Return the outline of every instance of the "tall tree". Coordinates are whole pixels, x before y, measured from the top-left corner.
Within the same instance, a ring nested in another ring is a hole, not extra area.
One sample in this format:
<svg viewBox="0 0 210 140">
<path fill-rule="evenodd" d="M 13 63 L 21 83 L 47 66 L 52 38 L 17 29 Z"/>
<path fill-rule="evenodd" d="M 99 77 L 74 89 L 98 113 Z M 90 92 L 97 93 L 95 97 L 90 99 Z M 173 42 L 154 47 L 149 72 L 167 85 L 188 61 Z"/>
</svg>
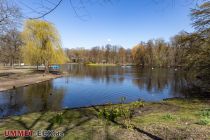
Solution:
<svg viewBox="0 0 210 140">
<path fill-rule="evenodd" d="M 147 42 L 146 55 L 146 63 L 151 66 L 155 65 L 154 64 L 154 63 L 153 60 L 154 62 L 153 54 L 153 50 L 154 44 L 152 40 L 150 40 Z"/>
<path fill-rule="evenodd" d="M 16 63 L 21 60 L 21 57 L 20 52 L 22 43 L 20 35 L 20 31 L 19 33 L 16 29 L 11 29 L 13 30 L 8 31 L 6 34 L 1 36 L 0 39 L 0 61 L 7 64 L 9 63 L 13 68 L 14 64 L 15 63 Z"/>
<path fill-rule="evenodd" d="M 21 15 L 20 9 L 14 4 L 11 1 L 7 0 L 0 0 L 0 34 L 3 34 L 9 30 L 10 30 L 17 26 L 17 23 L 20 21 Z"/>
<path fill-rule="evenodd" d="M 209 79 L 210 71 L 210 26 L 210 2 L 208 1 L 206 2 L 205 2 L 194 9 L 192 9 L 191 14 L 193 22 L 193 26 L 194 26 L 197 32 L 191 34 L 187 41 L 191 43 L 191 45 L 188 50 L 188 54 L 189 62 L 190 66 L 197 70 L 198 70 L 199 74 L 196 76 L 198 77 L 207 84 L 207 87 L 210 87 L 210 77 Z M 210 91 L 210 88 L 207 89 Z"/>
<path fill-rule="evenodd" d="M 122 47 L 120 48 L 119 49 L 119 53 L 118 51 L 119 59 L 120 63 L 124 64 L 125 63 L 126 53 L 125 49 Z"/>
<path fill-rule="evenodd" d="M 140 65 L 144 67 L 145 63 L 145 46 L 143 45 L 145 45 L 142 41 L 141 43 L 132 48 L 131 52 L 134 62 L 138 65 Z"/>
<path fill-rule="evenodd" d="M 44 64 L 45 66 L 45 73 L 49 73 L 49 66 L 52 64 L 60 64 L 64 63 L 67 59 L 61 47 L 61 45 L 59 35 L 53 24 L 50 23 L 45 21 L 39 20 L 27 20 L 25 24 L 24 29 L 22 33 L 23 41 L 24 41 L 23 54 L 24 60 L 30 64 Z"/>
</svg>

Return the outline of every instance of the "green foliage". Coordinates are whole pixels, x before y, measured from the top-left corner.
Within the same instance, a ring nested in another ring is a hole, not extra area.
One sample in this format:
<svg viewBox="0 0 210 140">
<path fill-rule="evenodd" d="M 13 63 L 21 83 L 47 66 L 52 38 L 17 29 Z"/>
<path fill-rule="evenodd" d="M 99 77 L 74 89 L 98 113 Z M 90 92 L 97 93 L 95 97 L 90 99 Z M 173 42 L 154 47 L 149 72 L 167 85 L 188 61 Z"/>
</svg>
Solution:
<svg viewBox="0 0 210 140">
<path fill-rule="evenodd" d="M 110 108 L 106 108 L 106 107 L 102 109 L 98 112 L 98 116 L 99 118 L 103 118 L 109 121 L 115 121 L 116 119 L 116 118 L 124 116 L 123 115 L 123 111 L 119 108 L 114 107 Z"/>
<path fill-rule="evenodd" d="M 127 129 L 132 129 L 133 127 L 132 123 L 131 122 L 131 118 L 133 113 L 133 109 L 132 111 L 129 107 L 124 107 L 123 109 L 120 105 L 120 107 L 113 107 L 109 108 L 109 107 L 101 109 L 98 113 L 98 117 L 101 118 L 106 119 L 104 120 L 114 122 L 118 119 L 122 120 Z"/>
<path fill-rule="evenodd" d="M 22 33 L 22 39 L 24 43 L 24 45 L 22 51 L 23 57 L 25 62 L 33 65 L 36 64 L 36 65 L 43 64 L 45 65 L 46 70 L 48 70 L 49 65 L 54 64 L 60 64 L 64 63 L 68 60 L 67 59 L 61 47 L 61 45 L 59 35 L 53 24 L 50 23 L 45 21 L 39 20 L 27 20 L 25 24 L 24 29 Z"/>
<path fill-rule="evenodd" d="M 119 119 L 120 120 L 122 120 L 124 124 L 128 129 L 132 129 L 133 127 L 132 122 L 131 124 L 131 119 L 134 112 L 134 109 L 141 107 L 145 106 L 144 105 L 143 102 L 139 101 L 133 102 L 131 104 L 127 105 L 128 104 L 122 104 L 125 102 L 126 98 L 125 97 L 121 97 L 123 98 L 120 98 L 121 102 L 120 104 L 111 106 L 110 108 L 110 106 L 104 107 L 103 108 L 99 110 L 98 115 L 99 118 L 102 118 L 108 121 L 112 121 L 113 122 Z"/>
</svg>

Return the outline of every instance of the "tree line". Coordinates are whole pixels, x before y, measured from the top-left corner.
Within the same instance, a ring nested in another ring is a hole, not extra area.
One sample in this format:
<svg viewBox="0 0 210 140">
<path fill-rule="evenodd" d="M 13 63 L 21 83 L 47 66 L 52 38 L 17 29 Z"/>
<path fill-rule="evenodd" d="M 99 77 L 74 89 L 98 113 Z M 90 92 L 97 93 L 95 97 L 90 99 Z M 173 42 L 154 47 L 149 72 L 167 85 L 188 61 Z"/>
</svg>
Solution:
<svg viewBox="0 0 210 140">
<path fill-rule="evenodd" d="M 131 50 L 130 49 L 126 49 L 121 46 L 108 44 L 104 46 L 97 46 L 90 49 L 81 48 L 71 49 L 66 49 L 65 51 L 67 55 L 69 58 L 70 62 L 83 63 L 110 63 L 115 64 L 132 63 L 131 52 Z"/>
<path fill-rule="evenodd" d="M 108 44 L 104 46 L 97 46 L 90 49 L 79 48 L 73 49 L 65 49 L 65 53 L 61 46 L 59 34 L 53 24 L 42 20 L 25 20 L 23 31 L 19 31 L 17 30 L 21 17 L 21 11 L 16 5 L 8 3 L 8 0 L 0 0 L 0 63 L 12 66 L 17 63 L 24 62 L 31 65 L 44 65 L 47 73 L 48 67 L 52 64 L 58 64 L 67 62 L 69 59 L 71 62 L 96 63 L 132 64 L 144 67 L 146 66 L 153 67 L 182 67 L 189 71 L 195 71 L 195 77 L 202 80 L 208 85 L 210 85 L 209 80 L 210 70 L 210 6 L 210 2 L 206 1 L 191 10 L 191 14 L 192 24 L 195 29 L 195 32 L 189 33 L 183 31 L 171 38 L 171 40 L 167 42 L 161 39 L 150 40 L 146 42 L 141 42 L 130 49 L 124 48 L 121 46 Z"/>
<path fill-rule="evenodd" d="M 195 29 L 195 32 L 190 33 L 182 31 L 178 34 L 174 36 L 167 42 L 162 39 L 152 39 L 146 42 L 141 42 L 130 49 L 123 48 L 122 46 L 108 44 L 104 46 L 97 46 L 90 49 L 81 48 L 67 49 L 65 51 L 71 62 L 97 63 L 110 63 L 121 64 L 132 63 L 140 66 L 163 67 L 178 67 L 182 66 L 186 67 L 190 67 L 194 66 L 199 67 L 205 67 L 209 66 L 209 56 L 210 50 L 209 52 L 210 30 L 210 2 L 205 2 L 191 11 L 192 24 Z"/>
</svg>

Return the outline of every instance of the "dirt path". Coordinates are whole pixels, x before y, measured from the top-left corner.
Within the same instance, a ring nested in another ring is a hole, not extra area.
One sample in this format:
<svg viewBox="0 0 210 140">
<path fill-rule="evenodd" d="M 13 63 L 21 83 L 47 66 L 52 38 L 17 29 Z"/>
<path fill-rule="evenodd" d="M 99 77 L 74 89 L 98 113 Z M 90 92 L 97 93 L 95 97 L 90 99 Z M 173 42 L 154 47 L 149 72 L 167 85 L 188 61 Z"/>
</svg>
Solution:
<svg viewBox="0 0 210 140">
<path fill-rule="evenodd" d="M 32 84 L 33 84 L 49 80 L 63 76 L 61 75 L 49 74 L 45 75 L 42 73 L 33 72 L 35 71 L 32 69 L 1 69 L 0 72 L 0 91 L 2 91 L 14 88 L 25 86 Z"/>
</svg>

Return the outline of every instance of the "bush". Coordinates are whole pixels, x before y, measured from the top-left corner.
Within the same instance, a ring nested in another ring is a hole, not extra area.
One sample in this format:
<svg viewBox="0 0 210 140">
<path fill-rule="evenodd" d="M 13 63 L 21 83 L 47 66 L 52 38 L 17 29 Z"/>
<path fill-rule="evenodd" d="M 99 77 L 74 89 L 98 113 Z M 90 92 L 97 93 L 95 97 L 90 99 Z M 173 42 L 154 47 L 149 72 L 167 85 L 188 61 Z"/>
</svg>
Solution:
<svg viewBox="0 0 210 140">
<path fill-rule="evenodd" d="M 109 110 L 106 108 L 103 109 L 98 112 L 98 117 L 102 118 L 106 118 L 105 119 L 110 121 L 114 121 L 118 116 L 119 115 L 117 110 L 112 110 L 114 109 Z"/>
<path fill-rule="evenodd" d="M 135 107 L 136 108 L 143 107 L 144 105 L 142 101 L 138 101 L 130 103 L 129 105 L 125 104 L 122 103 L 125 103 L 126 98 L 124 97 L 123 97 L 119 100 L 122 102 L 118 105 L 114 105 L 111 107 L 104 107 L 104 108 L 99 110 L 98 115 L 99 118 L 102 118 L 108 120 L 106 121 L 111 121 L 113 122 L 117 120 L 117 118 L 121 119 L 126 127 L 129 129 L 132 129 L 133 127 L 132 123 L 131 125 L 131 120 L 130 120 L 134 112 Z"/>
</svg>

